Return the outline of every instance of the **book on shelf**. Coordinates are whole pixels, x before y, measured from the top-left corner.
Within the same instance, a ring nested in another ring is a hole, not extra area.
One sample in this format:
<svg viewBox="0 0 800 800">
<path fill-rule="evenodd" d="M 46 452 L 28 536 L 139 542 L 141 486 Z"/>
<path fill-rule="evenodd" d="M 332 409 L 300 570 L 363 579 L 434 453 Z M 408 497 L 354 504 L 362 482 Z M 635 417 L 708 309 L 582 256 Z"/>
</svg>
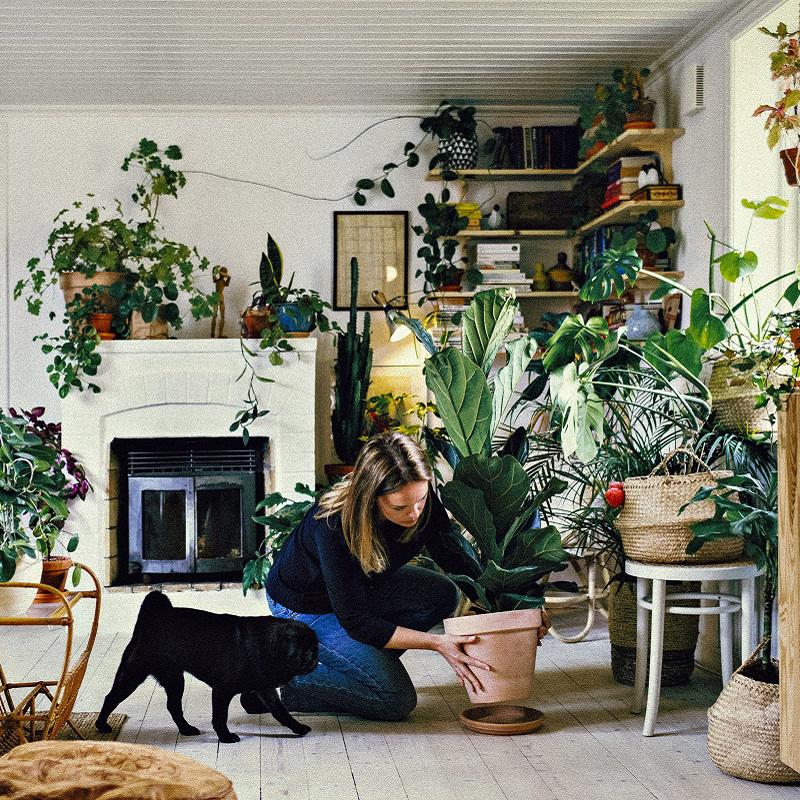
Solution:
<svg viewBox="0 0 800 800">
<path fill-rule="evenodd" d="M 479 260 L 475 262 L 475 268 L 486 270 L 494 270 L 501 271 L 499 270 L 518 269 L 519 267 L 519 261 L 493 261 Z"/>
<path fill-rule="evenodd" d="M 477 255 L 484 255 L 488 256 L 498 254 L 520 254 L 520 244 L 515 242 L 480 242 L 476 244 L 476 251 Z"/>
<path fill-rule="evenodd" d="M 580 130 L 576 125 L 545 125 L 543 126 L 515 126 L 496 129 L 496 145 L 492 165 L 492 169 L 573 169 L 577 167 Z"/>
</svg>

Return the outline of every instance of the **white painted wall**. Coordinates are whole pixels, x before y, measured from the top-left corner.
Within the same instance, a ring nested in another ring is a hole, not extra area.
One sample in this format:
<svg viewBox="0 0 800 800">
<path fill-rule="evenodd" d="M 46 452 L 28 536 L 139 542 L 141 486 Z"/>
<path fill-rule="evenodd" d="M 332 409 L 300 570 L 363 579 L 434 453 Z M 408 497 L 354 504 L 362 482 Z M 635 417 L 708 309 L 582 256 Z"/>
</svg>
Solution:
<svg viewBox="0 0 800 800">
<path fill-rule="evenodd" d="M 119 170 L 123 158 L 143 135 L 162 145 L 179 144 L 184 154 L 181 169 L 198 169 L 271 184 L 318 197 L 346 197 L 357 178 L 379 174 L 383 163 L 400 158 L 404 141 L 418 139 L 418 119 L 401 119 L 372 130 L 343 152 L 321 162 L 308 157 L 340 146 L 367 125 L 387 115 L 380 111 L 313 113 L 257 110 L 152 110 L 54 109 L 0 113 L 0 176 L 3 172 L 3 156 L 7 151 L 8 173 L 2 184 L 0 223 L 0 296 L 5 300 L 32 256 L 42 255 L 54 215 L 72 201 L 91 191 L 101 203 L 121 198 L 130 212 L 135 175 Z M 228 336 L 237 335 L 236 317 L 253 293 L 249 284 L 257 280 L 259 259 L 269 231 L 283 248 L 286 276 L 295 271 L 295 285 L 317 289 L 326 300 L 332 298 L 333 210 L 357 210 L 350 197 L 334 203 L 285 195 L 266 188 L 190 174 L 178 199 L 163 200 L 160 214 L 168 237 L 194 245 L 214 263 L 226 264 L 234 278 L 226 294 Z M 58 326 L 46 323 L 46 311 L 37 319 L 28 315 L 22 302 L 9 302 L 8 321 L 13 334 L 7 337 L 0 325 L 0 396 L 4 405 L 46 405 L 49 417 L 58 417 L 58 400 L 44 373 L 47 360 L 31 338 L 45 328 L 56 331 Z M 421 354 L 410 341 L 389 345 L 381 315 L 373 315 L 374 391 L 412 389 L 422 396 Z M 332 380 L 333 336 L 321 336 L 317 374 L 317 467 L 334 459 L 330 442 L 329 399 Z M 367 210 L 412 210 L 412 223 L 419 220 L 416 209 L 427 191 L 436 191 L 439 185 L 425 182 L 425 164 L 401 170 L 393 181 L 397 197 L 372 200 Z M 514 120 L 523 124 L 572 122 L 576 115 L 551 111 L 544 115 L 515 113 Z M 197 338 L 209 336 L 210 323 L 189 321 L 177 336 Z M 412 257 L 411 276 L 420 262 L 414 255 L 421 242 L 414 236 L 409 244 Z M 56 289 L 49 304 L 61 317 L 62 298 Z M 492 185 L 476 187 L 480 200 L 492 196 Z M 538 257 L 553 264 L 557 243 Z M 507 191 L 520 185 L 497 185 L 497 198 L 503 200 Z M 336 315 L 344 325 L 346 313 Z M 505 121 L 496 115 L 491 123 Z M 421 314 L 412 300 L 415 316 Z"/>
</svg>

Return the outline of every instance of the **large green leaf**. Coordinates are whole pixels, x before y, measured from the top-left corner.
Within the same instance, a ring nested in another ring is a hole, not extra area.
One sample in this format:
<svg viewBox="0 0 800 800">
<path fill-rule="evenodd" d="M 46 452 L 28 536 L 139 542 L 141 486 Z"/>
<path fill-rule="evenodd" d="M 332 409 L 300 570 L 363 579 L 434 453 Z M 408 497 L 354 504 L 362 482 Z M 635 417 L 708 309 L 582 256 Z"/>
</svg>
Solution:
<svg viewBox="0 0 800 800">
<path fill-rule="evenodd" d="M 485 570 L 477 582 L 486 589 L 487 593 L 496 594 L 511 592 L 525 592 L 531 589 L 542 576 L 553 570 L 553 564 L 547 566 L 539 565 L 528 567 L 521 567 L 506 569 L 497 564 L 494 560 L 489 560 Z"/>
<path fill-rule="evenodd" d="M 447 348 L 429 358 L 425 363 L 424 372 L 427 387 L 434 393 L 439 414 L 450 437 L 459 454 L 463 457 L 488 451 L 491 440 L 492 399 L 489 386 L 481 369 L 454 348 Z"/>
<path fill-rule="evenodd" d="M 475 539 L 484 561 L 493 557 L 499 557 L 496 531 L 493 517 L 486 503 L 483 492 L 479 489 L 468 485 L 458 480 L 453 480 L 441 487 L 440 493 L 443 504 L 450 511 L 453 516 Z"/>
<path fill-rule="evenodd" d="M 601 317 L 591 317 L 587 322 L 579 315 L 570 314 L 563 321 L 557 330 L 550 339 L 543 357 L 543 366 L 548 373 L 575 361 L 578 356 L 585 363 L 591 361 L 594 355 L 603 345 L 609 334 L 608 323 Z"/>
<path fill-rule="evenodd" d="M 538 346 L 532 338 L 524 337 L 509 342 L 505 345 L 508 356 L 507 364 L 501 369 L 492 381 L 493 395 L 491 430 L 493 434 L 504 417 L 513 396 L 515 389 L 531 360 Z"/>
<path fill-rule="evenodd" d="M 728 282 L 733 283 L 741 277 L 754 273 L 758 265 L 758 259 L 756 254 L 752 251 L 741 252 L 732 250 L 714 260 L 719 263 L 721 276 Z"/>
<path fill-rule="evenodd" d="M 582 381 L 575 363 L 571 363 L 551 374 L 551 395 L 563 414 L 561 437 L 562 450 L 566 459 L 575 454 L 582 463 L 588 463 L 593 460 L 604 439 L 604 415 L 603 403 L 590 381 Z M 580 370 L 585 371 L 587 365 L 583 364 Z"/>
<path fill-rule="evenodd" d="M 541 565 L 549 571 L 557 568 L 569 558 L 562 546 L 560 533 L 553 525 L 542 528 L 531 528 L 518 532 L 513 538 L 502 557 L 502 565 L 506 568 Z"/>
<path fill-rule="evenodd" d="M 486 506 L 492 517 L 496 535 L 502 538 L 520 511 L 531 488 L 530 478 L 517 459 L 511 455 L 501 456 L 476 455 L 460 461 L 454 472 L 454 482 L 460 482 L 481 492 Z"/>
<path fill-rule="evenodd" d="M 699 287 L 692 293 L 690 313 L 690 325 L 686 332 L 703 350 L 708 350 L 727 338 L 728 332 L 724 322 L 711 312 L 709 294 Z"/>
<path fill-rule="evenodd" d="M 789 205 L 788 201 L 778 196 L 769 196 L 760 201 L 753 201 L 745 199 L 741 201 L 743 206 L 754 211 L 754 217 L 766 219 L 778 219 L 784 214 Z"/>
<path fill-rule="evenodd" d="M 545 601 L 543 586 L 540 592 L 535 595 L 525 595 L 514 593 L 504 593 L 499 596 L 496 603 L 498 610 L 503 611 L 508 611 L 540 608 L 544 607 Z"/>
<path fill-rule="evenodd" d="M 636 253 L 636 239 L 631 239 L 619 248 L 609 248 L 594 259 L 589 277 L 581 288 L 580 293 L 581 299 L 591 302 L 598 302 L 608 299 L 615 292 L 619 297 L 626 289 L 626 277 L 628 282 L 635 282 L 643 263 Z"/>
<path fill-rule="evenodd" d="M 512 326 L 516 308 L 516 299 L 509 289 L 493 289 L 488 291 L 480 292 L 475 295 L 463 317 L 462 328 L 463 353 L 467 358 L 480 367 L 484 375 L 488 375 L 495 357 Z"/>
<path fill-rule="evenodd" d="M 652 334 L 645 343 L 644 350 L 645 359 L 666 378 L 676 372 L 679 374 L 684 370 L 695 377 L 699 376 L 702 368 L 701 360 L 704 350 L 695 340 L 681 331 L 671 330 L 665 335 L 658 333 Z"/>
</svg>

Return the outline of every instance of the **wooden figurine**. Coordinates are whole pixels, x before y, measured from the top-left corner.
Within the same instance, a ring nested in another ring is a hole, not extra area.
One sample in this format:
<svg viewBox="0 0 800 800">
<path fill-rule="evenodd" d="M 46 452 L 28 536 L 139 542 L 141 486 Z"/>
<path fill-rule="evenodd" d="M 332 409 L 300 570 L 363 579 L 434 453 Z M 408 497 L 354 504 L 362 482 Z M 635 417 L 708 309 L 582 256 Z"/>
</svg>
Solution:
<svg viewBox="0 0 800 800">
<path fill-rule="evenodd" d="M 218 302 L 215 307 L 212 315 L 211 324 L 211 338 L 225 338 L 224 334 L 225 312 L 224 289 L 229 286 L 231 278 L 226 267 L 222 266 L 215 266 L 212 271 L 212 278 L 218 298 Z M 217 321 L 219 313 L 219 326 L 217 330 Z"/>
</svg>

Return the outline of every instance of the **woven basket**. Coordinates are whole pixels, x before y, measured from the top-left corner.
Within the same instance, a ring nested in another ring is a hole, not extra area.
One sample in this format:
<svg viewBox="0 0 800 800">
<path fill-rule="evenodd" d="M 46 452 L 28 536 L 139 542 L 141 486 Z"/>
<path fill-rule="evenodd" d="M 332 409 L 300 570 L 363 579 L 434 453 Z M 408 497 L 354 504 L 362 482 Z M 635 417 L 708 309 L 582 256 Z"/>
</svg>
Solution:
<svg viewBox="0 0 800 800">
<path fill-rule="evenodd" d="M 734 368 L 735 360 L 724 358 L 714 362 L 709 381 L 709 389 L 712 400 L 712 410 L 716 424 L 724 430 L 740 433 L 768 432 L 773 429 L 770 420 L 770 411 L 774 412 L 774 405 L 770 402 L 765 408 L 755 408 L 755 402 L 760 393 L 753 384 L 753 370 L 743 371 Z"/>
<path fill-rule="evenodd" d="M 779 685 L 761 682 L 742 674 L 756 659 L 766 642 L 762 642 L 750 658 L 736 671 L 708 713 L 708 751 L 712 761 L 722 771 L 738 778 L 765 783 L 792 783 L 800 781 L 800 775 L 780 760 L 780 706 Z"/>
<path fill-rule="evenodd" d="M 619 683 L 632 686 L 635 678 L 637 633 L 635 587 L 628 582 L 609 590 L 608 599 L 609 613 L 608 618 L 613 678 Z M 694 668 L 694 656 L 698 637 L 699 623 L 698 616 L 665 614 L 661 686 L 674 686 L 687 684 Z M 697 591 L 698 585 L 691 583 L 668 584 L 666 593 Z M 680 605 L 697 606 L 697 601 L 677 601 Z"/>
<path fill-rule="evenodd" d="M 704 544 L 697 553 L 687 554 L 686 549 L 693 536 L 691 524 L 714 517 L 714 503 L 710 500 L 690 504 L 680 516 L 679 510 L 704 486 L 713 485 L 718 479 L 732 477 L 732 472 L 725 470 L 712 470 L 687 448 L 678 448 L 667 455 L 649 476 L 630 478 L 624 482 L 625 502 L 616 522 L 626 557 L 638 561 L 653 563 L 710 563 L 731 561 L 739 558 L 743 551 L 743 541 L 739 538 L 728 537 Z M 659 474 L 677 452 L 685 452 L 704 468 L 703 472 L 675 476 Z"/>
</svg>

